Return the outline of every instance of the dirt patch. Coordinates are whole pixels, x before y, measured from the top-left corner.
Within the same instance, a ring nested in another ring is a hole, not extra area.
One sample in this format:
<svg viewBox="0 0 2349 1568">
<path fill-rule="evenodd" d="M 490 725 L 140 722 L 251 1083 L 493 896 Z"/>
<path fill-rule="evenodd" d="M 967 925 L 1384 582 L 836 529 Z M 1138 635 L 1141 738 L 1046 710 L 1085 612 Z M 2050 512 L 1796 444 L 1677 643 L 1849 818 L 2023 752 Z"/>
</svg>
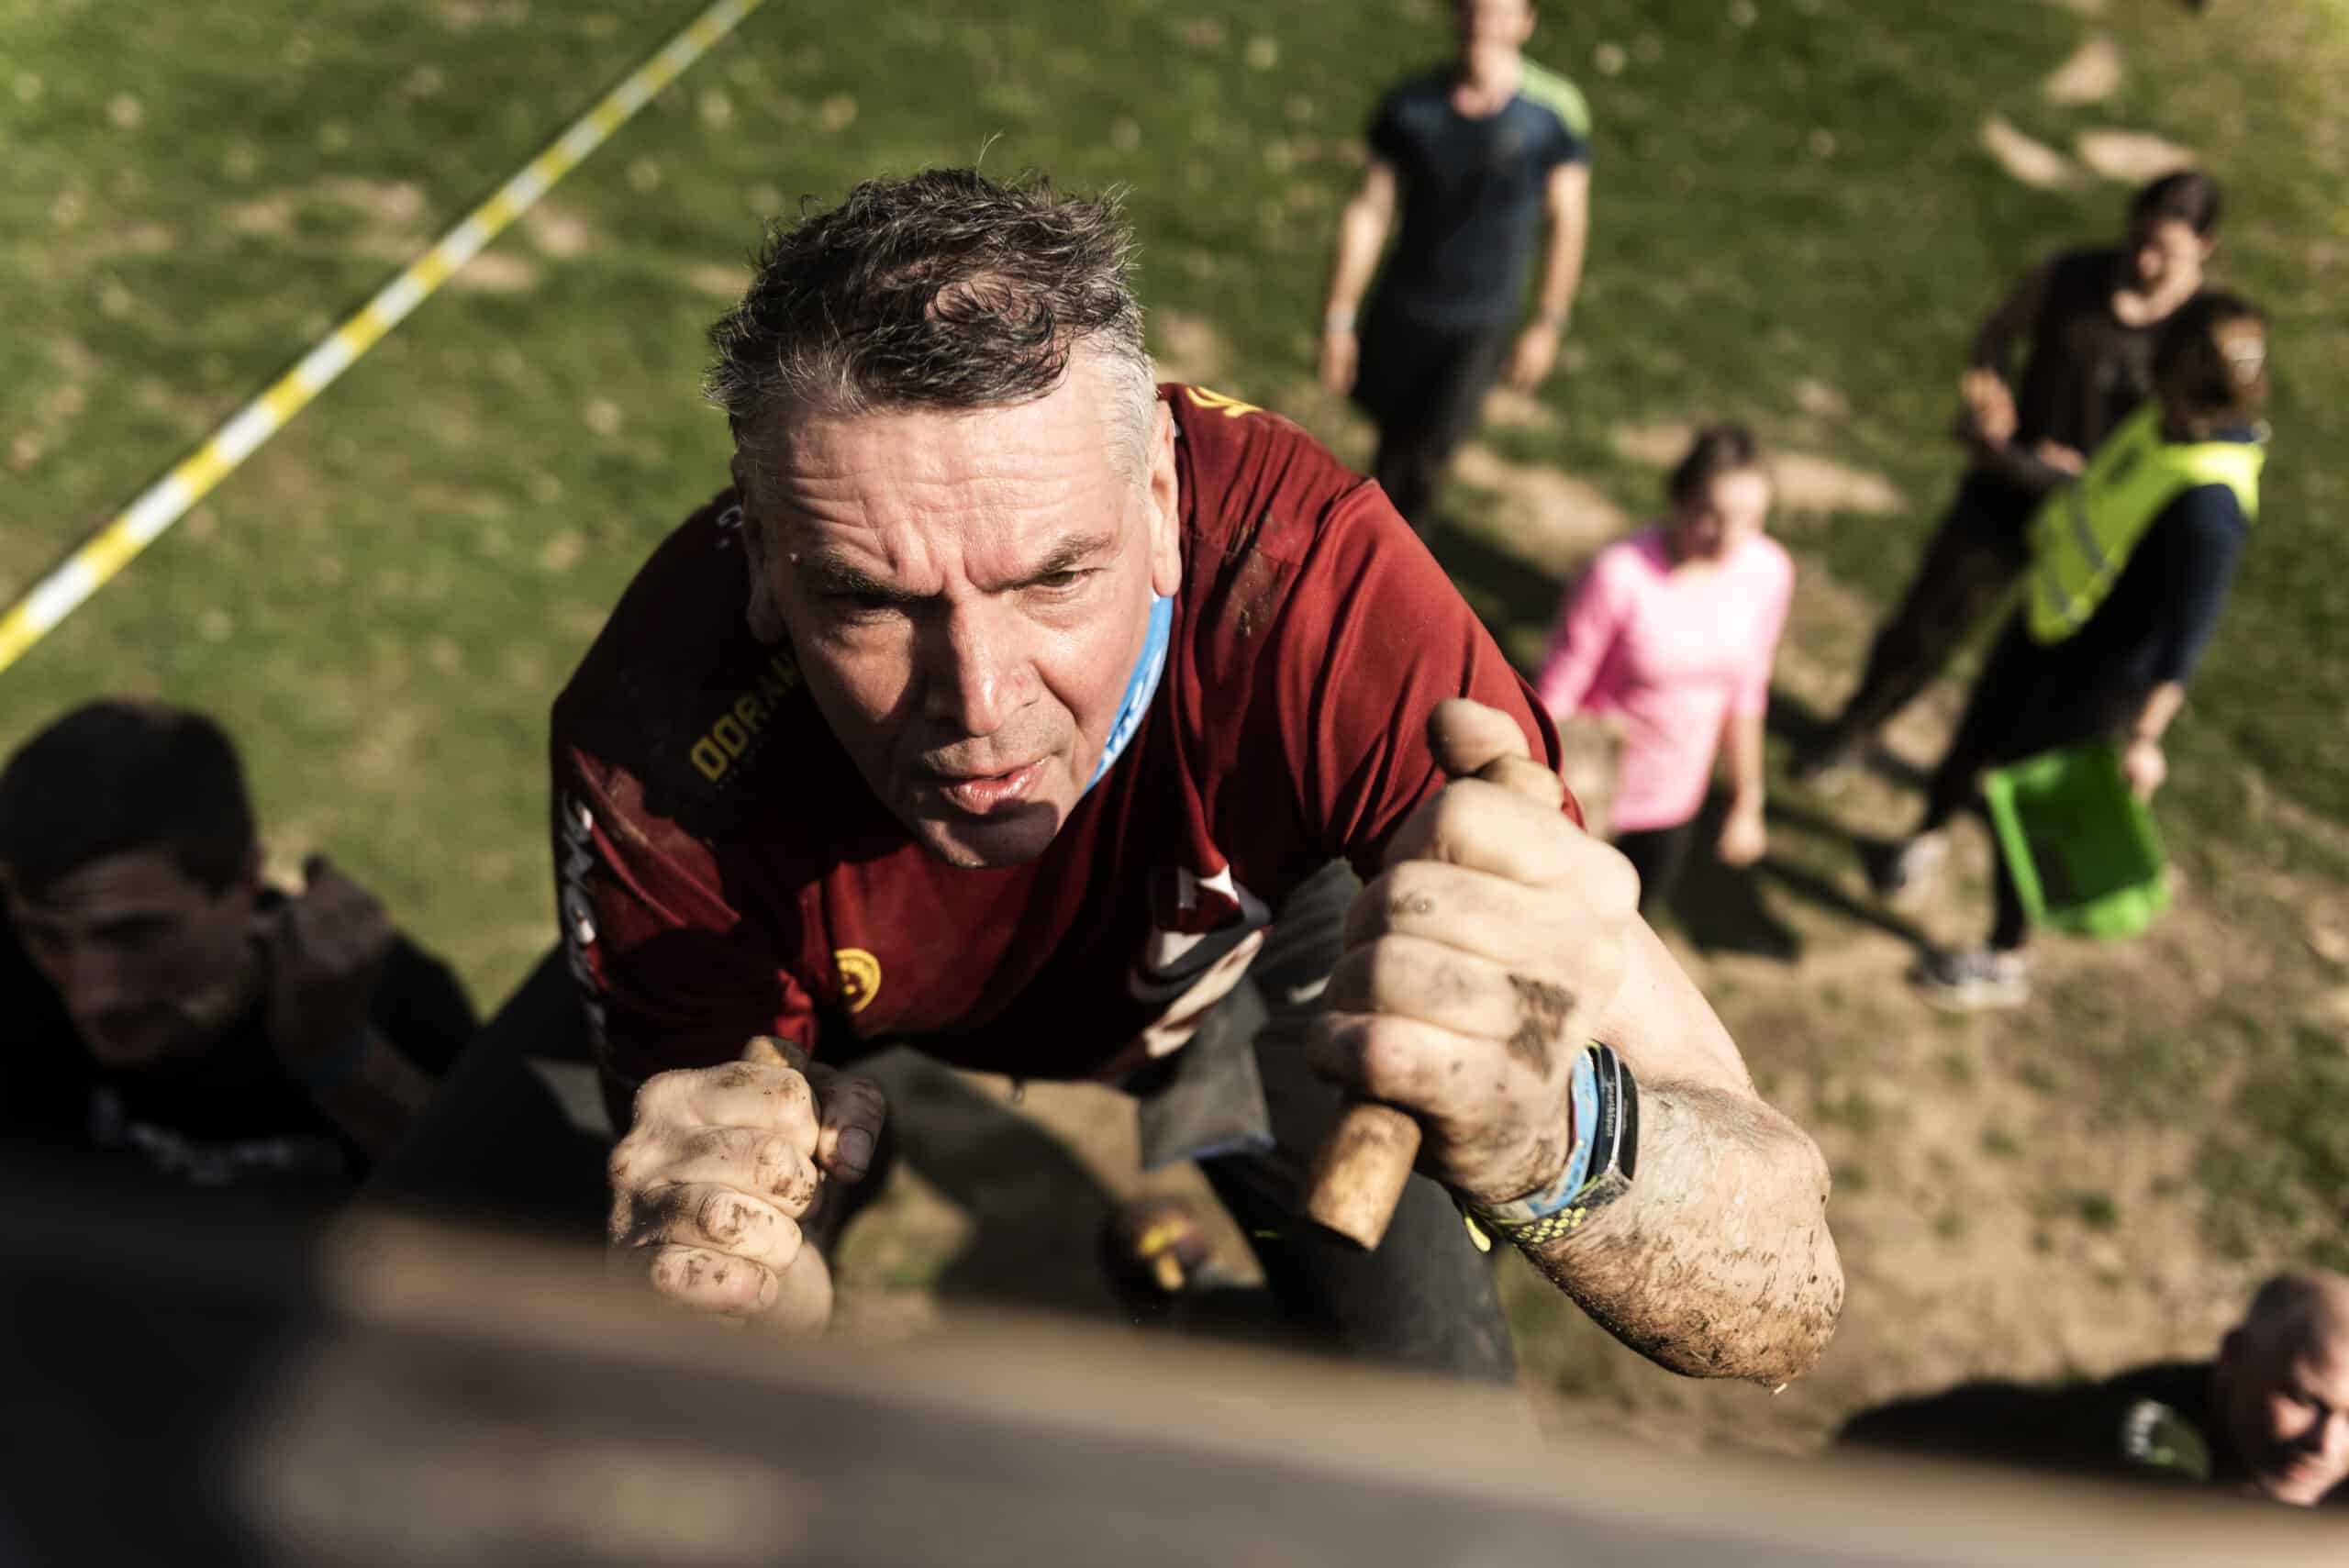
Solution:
<svg viewBox="0 0 2349 1568">
<path fill-rule="evenodd" d="M 2042 94 L 2051 103 L 2065 106 L 2101 103 L 2117 94 L 2125 73 L 2119 50 L 2110 35 L 2099 33 L 2089 37 L 2071 58 L 2044 81 Z"/>
<path fill-rule="evenodd" d="M 1805 377 L 1797 381 L 1792 391 L 1797 404 L 1805 412 L 1820 418 L 1840 418 L 1847 417 L 1851 411 L 1849 400 L 1839 389 L 1814 378 Z"/>
<path fill-rule="evenodd" d="M 1817 454 L 1781 450 L 1772 455 L 1771 465 L 1776 477 L 1778 505 L 1791 511 L 1815 513 L 1851 512 L 1887 516 L 1908 509 L 1905 498 L 1887 478 Z"/>
<path fill-rule="evenodd" d="M 2076 167 L 2058 150 L 2029 137 L 1998 115 L 1983 121 L 1979 135 L 1980 145 L 2008 175 L 2031 187 L 2045 190 L 2064 189 L 2075 183 L 2079 175 Z"/>
<path fill-rule="evenodd" d="M 538 286 L 542 277 L 541 269 L 534 262 L 507 251 L 491 250 L 478 253 L 449 279 L 451 287 L 463 292 L 496 295 L 523 294 Z"/>
<path fill-rule="evenodd" d="M 556 260 L 570 260 L 586 252 L 598 239 L 591 225 L 565 207 L 542 200 L 521 219 L 530 241 L 546 255 Z"/>
<path fill-rule="evenodd" d="M 2150 132 L 2112 129 L 2081 132 L 2075 144 L 2079 160 L 2097 173 L 2110 180 L 2133 184 L 2144 183 L 2167 173 L 2197 166 L 2198 160 L 2194 150 Z"/>
<path fill-rule="evenodd" d="M 1609 442 L 1618 454 L 1627 460 L 1657 469 L 1667 469 L 1677 462 L 1687 450 L 1694 435 L 1694 428 L 1682 422 L 1636 426 L 1616 426 L 1609 433 Z"/>
<path fill-rule="evenodd" d="M 168 253 L 178 244 L 177 235 L 167 226 L 151 221 L 128 225 L 117 231 L 117 243 L 122 252 L 142 256 L 154 256 Z"/>
<path fill-rule="evenodd" d="M 1194 384 L 1212 383 L 1222 372 L 1226 358 L 1220 338 L 1214 327 L 1204 319 L 1180 311 L 1163 308 L 1151 313 L 1148 321 L 1152 353 L 1162 378 Z"/>
<path fill-rule="evenodd" d="M 1554 575 L 1564 576 L 1602 544 L 1630 528 L 1632 517 L 1595 486 L 1550 467 L 1509 462 L 1482 441 L 1460 449 L 1453 472 L 1463 483 L 1495 493 L 1499 504 L 1481 514 L 1476 525 L 1527 562 Z"/>
<path fill-rule="evenodd" d="M 328 175 L 317 183 L 314 190 L 329 202 L 362 212 L 385 228 L 412 229 L 425 218 L 429 206 L 423 189 L 412 182 L 375 180 L 346 175 Z"/>
<path fill-rule="evenodd" d="M 1769 460 L 1776 484 L 1776 504 L 1787 510 L 1807 513 L 1854 512 L 1887 516 L 1907 510 L 1907 499 L 1887 477 L 1818 454 L 1779 448 L 1770 450 Z M 1643 426 L 1619 426 L 1609 432 L 1610 446 L 1624 459 L 1661 470 L 1675 464 L 1687 450 L 1694 429 L 1686 424 L 1667 423 Z M 1811 384 L 1827 399 L 1841 399 L 1831 387 Z"/>
<path fill-rule="evenodd" d="M 291 233 L 295 207 L 291 198 L 282 194 L 272 195 L 232 205 L 227 208 L 225 216 L 228 228 L 234 232 L 255 237 L 276 238 Z"/>
<path fill-rule="evenodd" d="M 751 279 L 751 269 L 741 264 L 697 263 L 680 269 L 680 280 L 705 295 L 731 303 L 741 299 Z"/>
<path fill-rule="evenodd" d="M 1487 395 L 1483 408 L 1483 416 L 1486 421 L 1498 428 L 1549 432 L 1557 427 L 1557 416 L 1536 397 L 1507 386 L 1497 386 Z"/>
</svg>

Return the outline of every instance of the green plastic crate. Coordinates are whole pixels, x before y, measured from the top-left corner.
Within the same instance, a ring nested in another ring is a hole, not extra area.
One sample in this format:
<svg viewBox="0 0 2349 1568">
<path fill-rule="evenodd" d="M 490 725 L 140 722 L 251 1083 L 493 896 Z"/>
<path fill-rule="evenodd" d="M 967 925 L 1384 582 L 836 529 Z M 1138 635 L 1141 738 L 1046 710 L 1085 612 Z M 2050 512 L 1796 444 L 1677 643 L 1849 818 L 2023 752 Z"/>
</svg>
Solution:
<svg viewBox="0 0 2349 1568">
<path fill-rule="evenodd" d="M 2032 924 L 2109 940 L 2142 933 L 2170 901 L 2165 858 L 2153 814 L 2130 790 L 2120 770 L 2119 753 L 2111 745 L 2099 742 L 2043 753 L 1991 772 L 1983 785 L 1997 841 Z"/>
</svg>

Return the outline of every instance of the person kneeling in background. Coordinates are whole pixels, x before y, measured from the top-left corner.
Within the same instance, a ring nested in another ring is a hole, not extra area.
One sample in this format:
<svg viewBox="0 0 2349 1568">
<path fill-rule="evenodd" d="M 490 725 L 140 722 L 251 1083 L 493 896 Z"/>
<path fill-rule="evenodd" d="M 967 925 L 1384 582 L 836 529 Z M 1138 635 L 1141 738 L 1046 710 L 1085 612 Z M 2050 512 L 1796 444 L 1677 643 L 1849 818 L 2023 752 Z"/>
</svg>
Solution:
<svg viewBox="0 0 2349 1568">
<path fill-rule="evenodd" d="M 233 744 L 210 718 L 153 703 L 97 701 L 68 714 L 20 749 L 0 772 L 0 883 L 6 885 L 6 921 L 0 924 L 0 994 L 8 1038 L 0 1057 L 0 1149 L 94 1157 L 148 1178 L 183 1186 L 257 1188 L 272 1197 L 323 1204 L 348 1195 L 404 1133 L 476 1028 L 472 1006 L 451 971 L 400 937 L 375 899 L 317 856 L 307 863 L 306 890 L 292 896 L 264 886 L 253 814 Z"/>
<path fill-rule="evenodd" d="M 1720 425 L 1700 431 L 1668 482 L 1669 517 L 1600 551 L 1569 598 L 1536 686 L 1548 712 L 1561 724 L 1578 712 L 1614 712 L 1622 717 L 1623 739 L 1612 817 L 1616 846 L 1640 872 L 1643 912 L 1665 899 L 1685 863 L 1718 751 L 1726 742 L 1732 799 L 1715 850 L 1731 867 L 1750 864 L 1765 852 L 1763 743 L 1771 669 L 1791 596 L 1795 570 L 1787 550 L 1764 534 L 1773 487 L 1753 436 L 1741 425 Z"/>
</svg>

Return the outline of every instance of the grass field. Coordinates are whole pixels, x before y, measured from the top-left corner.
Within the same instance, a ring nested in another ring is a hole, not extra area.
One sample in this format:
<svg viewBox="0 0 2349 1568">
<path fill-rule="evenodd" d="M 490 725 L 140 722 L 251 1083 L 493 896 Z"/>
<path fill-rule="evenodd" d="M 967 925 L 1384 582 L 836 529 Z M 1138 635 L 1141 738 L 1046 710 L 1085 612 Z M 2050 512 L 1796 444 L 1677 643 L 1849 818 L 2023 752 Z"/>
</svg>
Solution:
<svg viewBox="0 0 2349 1568">
<path fill-rule="evenodd" d="M 1571 561 L 1651 502 L 1673 425 L 1737 416 L 1822 475 L 1778 520 L 1806 571 L 1778 701 L 1789 731 L 1835 699 L 1957 469 L 1943 431 L 1971 321 L 2030 258 L 2117 228 L 2131 131 L 2193 149 L 2234 197 L 2220 271 L 2275 314 L 2278 389 L 2266 511 L 2177 743 L 2162 809 L 2185 889 L 2157 934 L 2123 950 L 2050 944 L 2041 1002 L 2020 1018 L 1948 1022 L 1915 1005 L 1897 979 L 1915 939 L 1970 932 L 1987 904 L 1979 844 L 1920 928 L 1865 903 L 1851 839 L 1902 827 L 1914 795 L 1896 773 L 1830 802 L 1781 793 L 1770 871 L 1697 901 L 1678 935 L 1773 1095 L 1816 1129 L 1835 1162 L 1852 1308 L 1826 1370 L 1775 1402 L 1653 1374 L 1553 1302 L 1520 1289 L 1527 1357 L 1548 1386 L 1651 1431 L 1800 1442 L 1865 1399 L 1981 1368 L 2045 1372 L 2201 1346 L 2261 1266 L 2309 1252 L 2333 1257 L 2349 1183 L 2348 585 L 2326 546 L 2349 501 L 2349 323 L 2337 303 L 2349 266 L 2349 4 L 2219 0 L 2199 22 L 2165 0 L 2013 0 L 1896 8 L 1851 0 L 1599 0 L 1550 6 L 1533 53 L 1581 82 L 1597 117 L 1597 240 L 1564 371 L 1470 456 L 1443 556 L 1514 654 L 1532 657 Z M 280 858 L 329 849 L 493 1003 L 551 940 L 541 761 L 546 703 L 652 541 L 724 478 L 724 427 L 696 397 L 703 327 L 726 303 L 763 219 L 874 172 L 959 161 L 1130 186 L 1157 333 L 1173 367 L 1297 414 L 1358 455 L 1361 430 L 1310 387 L 1311 334 L 1333 221 L 1377 90 L 1444 49 L 1435 0 L 1103 0 L 870 6 L 773 0 L 87 608 L 0 680 L 0 744 L 98 691 L 150 691 L 218 713 L 242 740 Z M 128 28 L 91 0 L 0 0 L 0 583 L 21 585 L 288 361 L 678 24 L 689 4 L 191 0 Z M 938 1279 L 936 1199 L 918 1197 L 871 1288 L 918 1296 Z M 2047 79 L 2099 37 L 2118 78 L 2050 95 Z M 1909 762 L 1929 760 L 1947 689 L 1895 736 Z M 2020 180 L 1986 145 L 2037 144 L 2041 184 Z"/>
</svg>

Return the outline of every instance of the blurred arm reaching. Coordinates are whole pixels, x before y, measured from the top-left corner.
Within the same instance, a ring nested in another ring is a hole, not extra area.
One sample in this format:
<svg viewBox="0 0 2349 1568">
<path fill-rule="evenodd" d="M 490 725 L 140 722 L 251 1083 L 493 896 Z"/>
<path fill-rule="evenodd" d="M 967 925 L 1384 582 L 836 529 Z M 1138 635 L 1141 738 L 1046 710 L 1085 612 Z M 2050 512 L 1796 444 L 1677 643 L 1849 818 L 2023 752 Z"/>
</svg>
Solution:
<svg viewBox="0 0 2349 1568">
<path fill-rule="evenodd" d="M 1319 373 L 1325 388 L 1341 395 L 1351 391 L 1358 364 L 1357 314 L 1385 244 L 1396 205 L 1397 180 L 1394 165 L 1374 155 L 1368 161 L 1357 192 L 1341 211 L 1336 251 L 1323 323 Z"/>
<path fill-rule="evenodd" d="M 1589 228 L 1590 165 L 1578 161 L 1558 165 L 1549 175 L 1545 195 L 1548 242 L 1535 317 L 1520 338 L 1510 363 L 1510 383 L 1520 391 L 1531 391 L 1545 378 L 1555 361 L 1559 339 L 1568 322 L 1585 263 Z"/>
</svg>

